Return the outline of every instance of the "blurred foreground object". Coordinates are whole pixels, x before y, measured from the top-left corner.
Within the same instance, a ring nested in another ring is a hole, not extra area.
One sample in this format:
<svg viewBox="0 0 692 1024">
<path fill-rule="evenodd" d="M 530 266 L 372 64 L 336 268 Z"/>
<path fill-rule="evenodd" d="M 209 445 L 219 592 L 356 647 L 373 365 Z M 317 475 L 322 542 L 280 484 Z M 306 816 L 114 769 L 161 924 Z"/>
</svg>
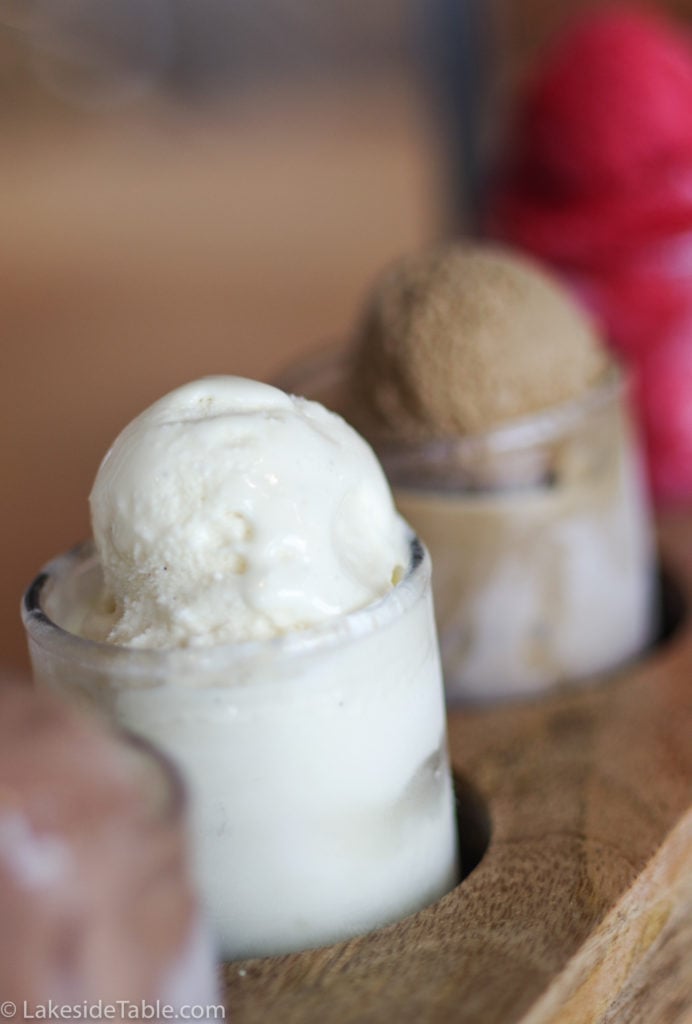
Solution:
<svg viewBox="0 0 692 1024">
<path fill-rule="evenodd" d="M 516 120 L 514 142 L 505 178 L 492 205 L 488 230 L 554 265 L 596 315 L 615 350 L 632 367 L 635 399 L 643 425 L 653 491 L 659 502 L 692 498 L 692 417 L 687 413 L 692 400 L 692 48 L 685 34 L 656 14 L 622 6 L 594 13 L 582 19 L 555 44 L 527 86 Z"/>
<path fill-rule="evenodd" d="M 3 680 L 0 690 L 0 992 L 17 1008 L 17 1018 L 38 1014 L 50 999 L 62 1005 L 86 1001 L 125 1002 L 211 1003 L 216 995 L 212 959 L 199 923 L 196 900 L 189 882 L 181 789 L 166 763 L 139 741 L 118 739 L 53 697 Z"/>
</svg>

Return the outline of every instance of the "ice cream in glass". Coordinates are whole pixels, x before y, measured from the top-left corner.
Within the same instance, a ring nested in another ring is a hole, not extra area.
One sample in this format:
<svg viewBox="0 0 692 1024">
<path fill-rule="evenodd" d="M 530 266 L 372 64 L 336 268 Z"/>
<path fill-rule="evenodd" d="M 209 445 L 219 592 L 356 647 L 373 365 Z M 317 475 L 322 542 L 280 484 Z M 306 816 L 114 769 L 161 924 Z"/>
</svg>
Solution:
<svg viewBox="0 0 692 1024">
<path fill-rule="evenodd" d="M 320 945 L 379 926 L 424 906 L 452 887 L 457 880 L 456 833 L 445 737 L 444 703 L 432 608 L 429 556 L 395 509 L 386 479 L 369 445 L 342 419 L 318 405 L 253 381 L 219 376 L 188 384 L 160 400 L 125 428 L 102 463 L 90 497 L 95 544 L 61 557 L 45 569 L 33 612 L 25 611 L 36 678 L 95 705 L 157 743 L 178 762 L 191 789 L 198 873 L 226 957 L 268 954 Z"/>
<path fill-rule="evenodd" d="M 430 549 L 433 563 L 433 587 L 447 693 L 451 700 L 479 701 L 534 694 L 608 670 L 637 654 L 652 638 L 655 596 L 652 536 L 637 447 L 626 406 L 624 379 L 588 320 L 562 288 L 531 261 L 496 246 L 470 243 L 444 245 L 405 258 L 384 272 L 370 294 L 351 348 L 289 369 L 281 383 L 337 407 L 373 444 L 393 485 L 396 504 Z"/>
</svg>

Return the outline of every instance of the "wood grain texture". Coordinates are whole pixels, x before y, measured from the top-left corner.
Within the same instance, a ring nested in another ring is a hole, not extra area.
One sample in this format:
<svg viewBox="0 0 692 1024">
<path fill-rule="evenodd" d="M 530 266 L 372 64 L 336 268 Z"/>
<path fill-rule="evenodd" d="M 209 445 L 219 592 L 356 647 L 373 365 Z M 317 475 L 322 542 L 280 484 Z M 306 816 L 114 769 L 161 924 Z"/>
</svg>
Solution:
<svg viewBox="0 0 692 1024">
<path fill-rule="evenodd" d="M 685 620 L 665 645 L 618 673 L 580 690 L 566 691 L 532 703 L 450 713 L 450 747 L 454 769 L 474 787 L 461 790 L 460 827 L 478 828 L 478 813 L 467 793 L 479 793 L 488 811 L 493 832 L 481 863 L 456 889 L 432 907 L 376 933 L 313 952 L 226 964 L 223 974 L 229 1011 L 236 1024 L 281 1020 L 287 1024 L 364 1024 L 387 1021 L 477 1024 L 681 1024 L 692 1020 L 692 625 Z M 692 600 L 692 515 L 669 517 L 661 528 L 661 554 L 688 605 Z"/>
</svg>

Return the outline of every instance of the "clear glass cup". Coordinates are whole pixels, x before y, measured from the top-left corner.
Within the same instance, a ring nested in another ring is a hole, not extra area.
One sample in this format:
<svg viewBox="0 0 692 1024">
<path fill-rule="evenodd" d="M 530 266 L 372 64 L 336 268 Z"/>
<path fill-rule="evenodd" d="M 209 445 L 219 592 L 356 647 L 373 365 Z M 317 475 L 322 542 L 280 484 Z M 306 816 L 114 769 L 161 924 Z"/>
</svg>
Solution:
<svg viewBox="0 0 692 1024">
<path fill-rule="evenodd" d="M 412 535 L 410 567 L 402 580 L 380 601 L 315 627 L 267 641 L 161 650 L 132 649 L 85 640 L 77 634 L 79 618 L 100 591 L 102 572 L 89 544 L 60 557 L 47 566 L 26 593 L 23 612 L 35 678 L 41 683 L 100 708 L 115 720 L 150 738 L 175 759 L 191 789 L 198 877 L 226 958 L 277 953 L 317 946 L 378 927 L 429 904 L 454 886 L 458 878 L 455 816 L 447 752 L 443 692 L 432 604 L 429 555 Z"/>
<path fill-rule="evenodd" d="M 188 918 L 181 947 L 167 961 L 155 988 L 154 1005 L 169 1007 L 178 1014 L 189 1012 L 187 1007 L 195 1007 L 195 1020 L 217 1020 L 222 1003 L 219 990 L 216 944 L 213 939 L 206 910 L 202 905 L 197 885 L 192 877 L 192 871 L 189 829 L 189 801 L 186 787 L 174 763 L 149 741 L 130 731 L 119 731 L 123 753 L 132 763 L 133 770 L 139 777 L 139 791 L 148 794 L 152 813 L 166 823 L 182 856 L 183 872 L 177 883 L 178 887 L 183 886 L 192 893 L 191 912 Z M 171 859 L 162 859 L 156 875 L 159 880 L 172 868 Z M 161 897 L 169 907 L 171 894 Z M 155 908 L 152 912 L 152 924 L 155 928 Z M 161 1017 L 171 1014 L 171 1010 L 164 1010 Z"/>
<path fill-rule="evenodd" d="M 352 421 L 374 447 L 391 482 L 397 506 L 429 548 L 433 564 L 433 587 L 446 690 L 449 700 L 481 701 L 540 693 L 559 684 L 583 680 L 622 664 L 645 648 L 655 633 L 657 598 L 653 530 L 639 452 L 625 402 L 625 381 L 615 364 L 583 397 L 478 435 L 413 443 L 393 443 L 376 437 L 349 401 L 348 382 L 353 362 L 344 348 L 323 351 L 284 372 L 278 386 L 320 401 Z"/>
<path fill-rule="evenodd" d="M 93 1018 L 127 1019 L 129 1008 L 146 1004 L 148 1017 L 155 1021 L 193 1005 L 200 1020 L 213 1019 L 219 1000 L 216 964 L 210 935 L 191 877 L 188 853 L 187 798 L 175 767 L 146 741 L 127 733 L 104 731 L 88 716 L 82 716 L 38 691 L 6 683 L 0 690 L 3 740 L 0 756 L 0 910 L 3 926 L 0 942 L 0 987 L 18 1009 L 18 1016 L 41 1016 L 49 1000 L 68 1007 L 87 1003 Z"/>
</svg>

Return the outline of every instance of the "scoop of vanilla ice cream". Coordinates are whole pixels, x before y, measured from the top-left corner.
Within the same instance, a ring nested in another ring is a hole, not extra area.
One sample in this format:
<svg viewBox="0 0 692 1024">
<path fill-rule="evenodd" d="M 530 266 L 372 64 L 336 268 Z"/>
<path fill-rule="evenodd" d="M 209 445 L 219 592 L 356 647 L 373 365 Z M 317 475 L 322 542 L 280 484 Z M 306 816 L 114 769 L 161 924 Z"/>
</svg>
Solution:
<svg viewBox="0 0 692 1024">
<path fill-rule="evenodd" d="M 235 377 L 212 377 L 182 386 L 153 404 L 123 430 L 100 465 L 90 497 L 94 538 L 104 574 L 104 602 L 87 618 L 82 631 L 92 638 L 137 647 L 166 647 L 260 639 L 303 628 L 369 604 L 386 593 L 404 572 L 408 562 L 408 529 L 396 512 L 384 474 L 370 447 L 346 422 L 317 403 L 294 397 L 268 385 Z"/>
</svg>

